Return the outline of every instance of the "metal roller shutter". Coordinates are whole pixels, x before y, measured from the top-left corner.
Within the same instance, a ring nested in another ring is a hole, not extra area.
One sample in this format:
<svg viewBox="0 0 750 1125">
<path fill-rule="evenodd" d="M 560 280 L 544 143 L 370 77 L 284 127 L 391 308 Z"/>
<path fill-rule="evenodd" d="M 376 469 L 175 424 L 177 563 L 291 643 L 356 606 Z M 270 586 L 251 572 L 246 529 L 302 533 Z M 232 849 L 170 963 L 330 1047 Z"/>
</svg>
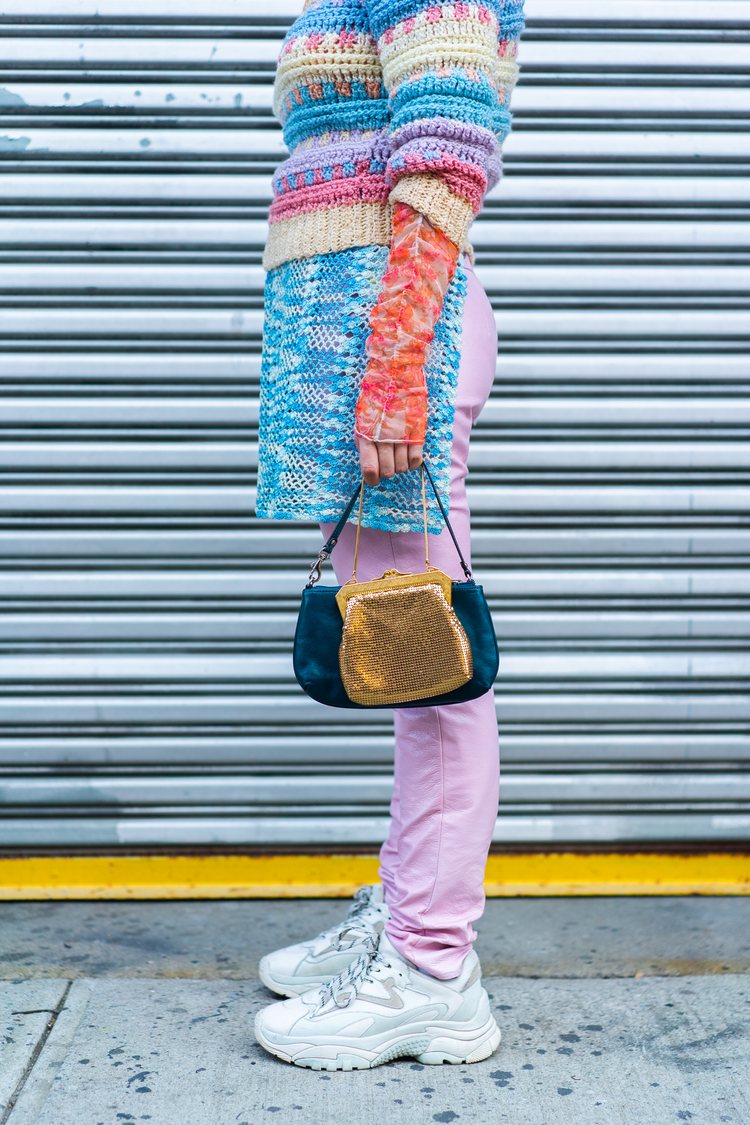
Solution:
<svg viewBox="0 0 750 1125">
<path fill-rule="evenodd" d="M 1 14 L 0 363 L 2 369 L 0 533 L 0 846 L 30 846 L 377 842 L 384 831 L 390 784 L 390 720 L 319 708 L 301 693 L 291 675 L 290 646 L 299 591 L 321 539 L 315 526 L 254 520 L 253 497 L 264 243 L 271 171 L 285 150 L 270 108 L 274 58 L 298 0 L 43 0 L 6 0 Z M 747 73 L 750 3 L 679 0 L 527 0 L 528 19 L 506 175 L 472 229 L 479 271 L 497 310 L 501 346 L 495 390 L 474 434 L 470 483 L 477 570 L 491 597 L 503 653 L 496 697 L 504 760 L 498 842 L 746 839 L 750 825 L 748 649 L 750 196 Z"/>
</svg>

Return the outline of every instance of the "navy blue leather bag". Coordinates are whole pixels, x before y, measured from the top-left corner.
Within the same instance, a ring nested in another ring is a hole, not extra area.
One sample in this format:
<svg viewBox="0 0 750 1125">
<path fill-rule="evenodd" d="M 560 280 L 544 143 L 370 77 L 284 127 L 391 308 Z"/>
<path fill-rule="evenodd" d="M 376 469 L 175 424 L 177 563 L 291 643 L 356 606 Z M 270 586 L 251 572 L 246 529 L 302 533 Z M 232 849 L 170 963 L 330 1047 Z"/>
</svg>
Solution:
<svg viewBox="0 0 750 1125">
<path fill-rule="evenodd" d="M 296 679 L 305 692 L 315 700 L 328 706 L 345 708 L 410 707 L 458 703 L 481 696 L 493 686 L 499 668 L 499 654 L 493 621 L 482 586 L 476 583 L 466 563 L 429 469 L 423 460 L 422 464 L 456 548 L 466 580 L 452 582 L 452 606 L 470 642 L 472 655 L 472 677 L 458 688 L 443 694 L 390 704 L 363 704 L 352 701 L 345 690 L 339 667 L 339 648 L 342 637 L 343 619 L 335 597 L 341 586 L 318 586 L 322 564 L 330 555 L 360 494 L 361 480 L 336 526 L 311 568 L 307 584 L 303 589 L 293 644 L 293 666 Z"/>
</svg>

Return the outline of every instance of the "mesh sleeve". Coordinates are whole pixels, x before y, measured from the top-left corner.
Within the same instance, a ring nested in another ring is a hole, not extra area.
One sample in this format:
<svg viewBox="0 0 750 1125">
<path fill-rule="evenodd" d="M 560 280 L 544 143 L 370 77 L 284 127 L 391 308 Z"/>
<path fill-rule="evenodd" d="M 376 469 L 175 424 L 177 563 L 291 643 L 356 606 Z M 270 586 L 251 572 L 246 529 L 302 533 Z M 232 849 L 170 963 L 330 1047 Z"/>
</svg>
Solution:
<svg viewBox="0 0 750 1125">
<path fill-rule="evenodd" d="M 368 360 L 355 409 L 355 432 L 373 441 L 423 443 L 427 424 L 427 391 L 424 373 L 425 356 L 442 308 L 444 296 L 456 268 L 459 248 L 422 213 L 403 202 L 395 204 L 391 244 L 380 293 L 369 319 L 371 330 L 365 345 Z"/>
</svg>

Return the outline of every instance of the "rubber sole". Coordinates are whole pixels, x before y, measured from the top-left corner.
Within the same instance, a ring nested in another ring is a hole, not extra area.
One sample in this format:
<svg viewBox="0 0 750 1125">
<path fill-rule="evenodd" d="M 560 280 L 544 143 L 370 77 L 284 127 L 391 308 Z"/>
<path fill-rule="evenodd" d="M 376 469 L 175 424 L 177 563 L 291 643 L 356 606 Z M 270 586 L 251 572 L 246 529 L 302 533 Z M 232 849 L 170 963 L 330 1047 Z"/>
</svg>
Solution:
<svg viewBox="0 0 750 1125">
<path fill-rule="evenodd" d="M 368 1052 L 362 1049 L 341 1050 L 332 1058 L 314 1055 L 295 1057 L 265 1037 L 260 1026 L 259 1012 L 255 1022 L 255 1036 L 260 1045 L 271 1054 L 286 1062 L 309 1069 L 331 1071 L 349 1071 L 359 1069 L 370 1069 L 400 1057 L 412 1057 L 423 1065 L 468 1064 L 483 1061 L 493 1054 L 501 1042 L 501 1030 L 492 1016 L 466 1040 L 455 1036 L 455 1029 L 431 1027 L 423 1036 L 412 1035 L 392 1041 L 377 1051 Z"/>
</svg>

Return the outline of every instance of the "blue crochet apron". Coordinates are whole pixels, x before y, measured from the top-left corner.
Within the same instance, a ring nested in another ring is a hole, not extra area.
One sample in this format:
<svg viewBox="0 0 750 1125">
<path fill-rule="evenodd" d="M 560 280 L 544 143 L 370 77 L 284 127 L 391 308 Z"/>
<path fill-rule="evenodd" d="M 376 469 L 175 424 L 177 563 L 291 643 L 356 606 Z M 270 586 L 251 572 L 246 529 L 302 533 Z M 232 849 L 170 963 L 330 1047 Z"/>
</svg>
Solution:
<svg viewBox="0 0 750 1125">
<path fill-rule="evenodd" d="M 367 360 L 365 342 L 370 331 L 369 316 L 379 294 L 389 252 L 388 245 L 370 245 L 290 260 L 269 271 L 265 278 L 263 344 L 261 363 L 258 464 L 256 515 L 263 519 L 337 521 L 361 476 L 353 432 L 355 406 Z M 460 259 L 446 294 L 424 367 L 428 396 L 428 413 L 424 455 L 447 511 L 450 506 L 450 472 L 455 396 L 459 370 L 462 320 L 467 289 L 467 275 Z M 366 488 L 362 524 L 388 531 L 417 531 L 422 529 L 420 473 L 411 470 Z M 428 531 L 439 534 L 444 525 L 435 496 L 427 496 Z M 356 522 L 356 509 L 349 520 Z"/>
</svg>

